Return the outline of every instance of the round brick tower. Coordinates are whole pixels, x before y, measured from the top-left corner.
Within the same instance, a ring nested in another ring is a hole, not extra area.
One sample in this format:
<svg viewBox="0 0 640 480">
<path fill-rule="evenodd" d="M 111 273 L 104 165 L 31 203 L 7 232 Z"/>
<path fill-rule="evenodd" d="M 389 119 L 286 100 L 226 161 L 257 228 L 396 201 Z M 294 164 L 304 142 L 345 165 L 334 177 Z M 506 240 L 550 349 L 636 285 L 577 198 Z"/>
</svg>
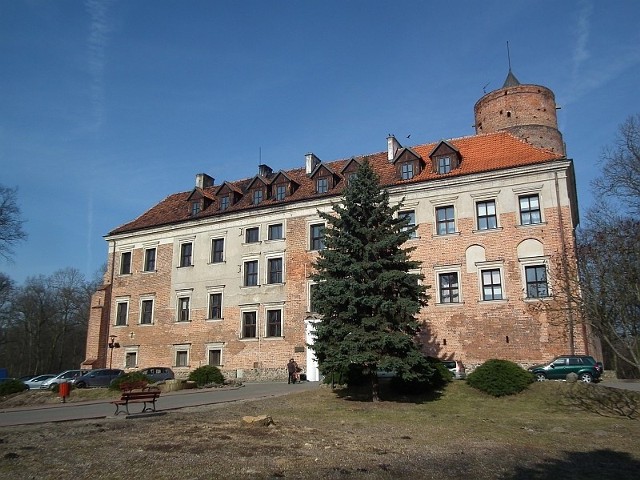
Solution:
<svg viewBox="0 0 640 480">
<path fill-rule="evenodd" d="M 566 155 L 564 143 L 557 124 L 555 96 L 551 90 L 543 86 L 520 83 L 510 70 L 502 87 L 483 96 L 474 106 L 476 134 L 507 131 L 533 145 Z"/>
</svg>

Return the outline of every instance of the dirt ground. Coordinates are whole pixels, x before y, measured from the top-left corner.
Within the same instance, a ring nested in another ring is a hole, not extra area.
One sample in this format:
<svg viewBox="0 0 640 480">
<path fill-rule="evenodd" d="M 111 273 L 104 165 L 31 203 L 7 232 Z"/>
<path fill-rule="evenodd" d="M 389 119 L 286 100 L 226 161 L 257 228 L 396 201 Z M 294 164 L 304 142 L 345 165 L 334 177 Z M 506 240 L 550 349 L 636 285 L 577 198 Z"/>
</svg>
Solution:
<svg viewBox="0 0 640 480">
<path fill-rule="evenodd" d="M 147 418 L 127 419 L 110 418 L 100 421 L 80 421 L 0 429 L 0 478 L 13 479 L 118 479 L 123 478 L 246 479 L 405 479 L 636 479 L 640 468 L 640 424 L 638 420 L 595 413 L 558 401 L 556 387 L 533 385 L 533 393 L 511 399 L 494 399 L 477 393 L 461 382 L 449 387 L 443 395 L 429 399 L 373 403 L 357 401 L 326 389 L 255 401 L 187 409 Z M 243 421 L 243 416 L 269 415 L 274 422 L 268 426 L 252 426 Z"/>
</svg>

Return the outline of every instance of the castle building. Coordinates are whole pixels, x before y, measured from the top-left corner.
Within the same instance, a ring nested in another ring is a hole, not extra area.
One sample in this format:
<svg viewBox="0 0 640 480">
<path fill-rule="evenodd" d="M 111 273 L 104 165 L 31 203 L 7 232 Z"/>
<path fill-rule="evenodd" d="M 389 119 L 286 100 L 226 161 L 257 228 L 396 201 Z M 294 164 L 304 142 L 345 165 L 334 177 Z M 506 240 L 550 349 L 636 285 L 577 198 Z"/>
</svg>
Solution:
<svg viewBox="0 0 640 480">
<path fill-rule="evenodd" d="M 598 344 L 581 323 L 564 290 L 575 288 L 575 229 L 579 218 L 572 160 L 568 159 L 558 127 L 554 95 L 547 87 L 521 84 L 510 71 L 503 87 L 483 96 L 475 105 L 475 135 L 404 147 L 392 134 L 386 140 L 386 151 L 326 162 L 309 152 L 300 168 L 278 172 L 262 164 L 253 178 L 218 182 L 206 174 L 197 174 L 194 188 L 167 197 L 144 214 L 106 234 L 108 260 L 104 283 L 92 298 L 84 368 L 115 367 L 127 369 L 169 365 L 181 376 L 202 365 L 217 365 L 227 376 L 249 379 L 286 378 L 285 364 L 292 357 L 305 368 L 310 381 L 319 377 L 312 349 L 314 323 L 320 320 L 311 303 L 313 262 L 323 245 L 323 223 L 317 211 L 329 211 L 361 163 L 367 158 L 395 203 L 405 199 L 400 213 L 418 227 L 410 241 L 432 298 L 417 316 L 423 326 L 420 335 L 425 355 L 461 360 L 470 367 L 491 358 L 503 358 L 525 365 L 540 362 L 562 353 L 599 354 Z"/>
</svg>

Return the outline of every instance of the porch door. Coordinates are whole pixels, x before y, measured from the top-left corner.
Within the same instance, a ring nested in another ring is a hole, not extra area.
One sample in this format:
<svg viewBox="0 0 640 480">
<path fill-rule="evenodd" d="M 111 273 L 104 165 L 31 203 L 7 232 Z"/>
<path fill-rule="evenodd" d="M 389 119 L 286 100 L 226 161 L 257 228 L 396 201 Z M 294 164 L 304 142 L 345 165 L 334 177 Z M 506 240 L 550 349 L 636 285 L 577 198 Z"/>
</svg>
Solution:
<svg viewBox="0 0 640 480">
<path fill-rule="evenodd" d="M 307 346 L 306 359 L 306 373 L 308 381 L 319 381 L 320 377 L 318 366 L 318 363 L 313 350 Z M 320 320 L 312 318 L 307 318 L 305 321 L 305 343 L 308 345 L 312 345 L 314 341 L 314 330 L 315 324 Z"/>
</svg>

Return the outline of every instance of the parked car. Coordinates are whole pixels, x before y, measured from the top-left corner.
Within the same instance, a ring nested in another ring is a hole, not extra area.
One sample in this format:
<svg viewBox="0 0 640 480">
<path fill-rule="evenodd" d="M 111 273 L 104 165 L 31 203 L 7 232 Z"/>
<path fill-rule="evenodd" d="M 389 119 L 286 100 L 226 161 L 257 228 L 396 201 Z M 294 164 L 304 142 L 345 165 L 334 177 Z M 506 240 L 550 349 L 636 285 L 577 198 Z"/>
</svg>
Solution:
<svg viewBox="0 0 640 480">
<path fill-rule="evenodd" d="M 114 379 L 124 374 L 124 371 L 120 369 L 108 369 L 97 369 L 89 371 L 83 375 L 79 376 L 72 381 L 73 385 L 78 388 L 97 387 L 108 387 Z"/>
<path fill-rule="evenodd" d="M 527 369 L 533 373 L 538 381 L 543 381 L 549 379 L 565 380 L 568 373 L 574 373 L 578 375 L 579 380 L 587 383 L 598 380 L 603 372 L 603 364 L 595 360 L 592 356 L 578 355 L 563 355 L 555 358 L 549 363 L 531 367 Z"/>
<path fill-rule="evenodd" d="M 82 375 L 87 371 L 85 370 L 67 370 L 41 383 L 40 388 L 43 389 L 51 389 L 53 388 L 61 383 L 71 382 L 73 379 Z"/>
<path fill-rule="evenodd" d="M 151 382 L 156 382 L 170 380 L 175 378 L 174 373 L 171 368 L 165 367 L 148 367 L 139 371 L 148 377 Z"/>
<path fill-rule="evenodd" d="M 56 376 L 55 374 L 45 374 L 33 377 L 23 382 L 27 387 L 27 389 L 40 389 L 43 382 L 52 378 Z"/>
<path fill-rule="evenodd" d="M 466 370 L 464 364 L 459 360 L 440 360 L 445 366 L 453 375 L 454 379 L 466 379 Z"/>
</svg>

